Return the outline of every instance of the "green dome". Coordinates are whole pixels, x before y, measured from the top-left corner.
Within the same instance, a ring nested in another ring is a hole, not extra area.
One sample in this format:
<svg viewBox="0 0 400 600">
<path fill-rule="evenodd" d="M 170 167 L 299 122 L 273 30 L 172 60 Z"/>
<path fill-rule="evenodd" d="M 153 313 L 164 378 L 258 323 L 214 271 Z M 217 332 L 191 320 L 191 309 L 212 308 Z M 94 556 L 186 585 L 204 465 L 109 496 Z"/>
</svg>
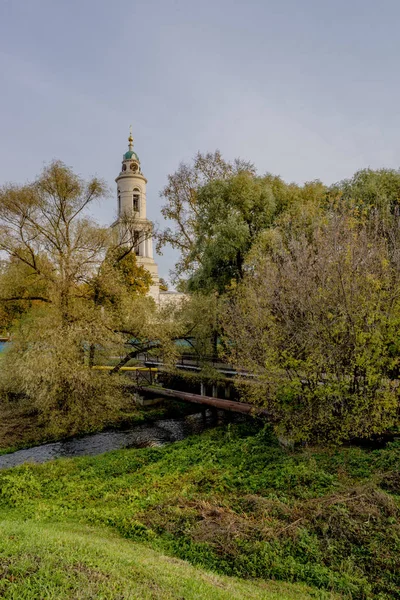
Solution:
<svg viewBox="0 0 400 600">
<path fill-rule="evenodd" d="M 123 159 L 126 160 L 134 158 L 135 159 L 139 161 L 139 159 L 136 153 L 132 150 L 128 150 L 123 156 Z"/>
</svg>

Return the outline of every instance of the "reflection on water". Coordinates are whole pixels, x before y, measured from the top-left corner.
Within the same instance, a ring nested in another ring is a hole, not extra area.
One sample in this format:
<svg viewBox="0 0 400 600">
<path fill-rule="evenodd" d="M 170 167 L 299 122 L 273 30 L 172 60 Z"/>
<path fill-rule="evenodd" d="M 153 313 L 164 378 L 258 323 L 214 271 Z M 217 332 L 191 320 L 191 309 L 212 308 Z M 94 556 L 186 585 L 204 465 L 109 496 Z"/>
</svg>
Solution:
<svg viewBox="0 0 400 600">
<path fill-rule="evenodd" d="M 42 463 L 57 458 L 100 454 L 108 451 L 125 448 L 133 448 L 159 446 L 181 440 L 192 434 L 196 434 L 225 421 L 227 417 L 226 413 L 222 411 L 214 412 L 207 410 L 205 412 L 193 414 L 180 419 L 170 419 L 160 420 L 150 424 L 137 425 L 129 429 L 121 430 L 113 430 L 95 434 L 91 434 L 59 442 L 45 444 L 27 449 L 20 450 L 10 454 L 0 456 L 0 469 L 12 467 L 28 462 Z"/>
</svg>

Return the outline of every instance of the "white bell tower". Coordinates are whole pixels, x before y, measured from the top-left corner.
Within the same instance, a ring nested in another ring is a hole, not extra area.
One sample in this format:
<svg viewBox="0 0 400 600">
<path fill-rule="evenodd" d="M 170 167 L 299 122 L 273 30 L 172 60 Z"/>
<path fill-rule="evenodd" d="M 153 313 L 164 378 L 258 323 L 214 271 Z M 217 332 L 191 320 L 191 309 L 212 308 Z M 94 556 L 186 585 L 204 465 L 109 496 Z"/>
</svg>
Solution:
<svg viewBox="0 0 400 600">
<path fill-rule="evenodd" d="M 133 139 L 131 131 L 128 139 L 129 149 L 123 156 L 121 171 L 116 179 L 117 187 L 118 219 L 112 226 L 118 228 L 120 237 L 124 235 L 126 229 L 123 218 L 131 219 L 131 226 L 133 230 L 133 237 L 136 243 L 134 249 L 137 259 L 137 263 L 150 272 L 153 282 L 148 293 L 156 300 L 159 301 L 159 284 L 158 267 L 153 258 L 153 242 L 152 237 L 153 223 L 146 218 L 146 188 L 147 180 L 142 173 L 140 161 L 137 155 L 133 150 Z"/>
</svg>

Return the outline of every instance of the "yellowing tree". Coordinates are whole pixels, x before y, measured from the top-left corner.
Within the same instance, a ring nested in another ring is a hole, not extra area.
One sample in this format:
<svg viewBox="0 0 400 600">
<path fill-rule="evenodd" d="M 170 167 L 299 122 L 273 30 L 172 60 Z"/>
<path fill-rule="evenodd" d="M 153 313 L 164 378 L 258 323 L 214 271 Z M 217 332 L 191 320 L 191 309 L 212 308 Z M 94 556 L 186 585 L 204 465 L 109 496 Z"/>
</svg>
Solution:
<svg viewBox="0 0 400 600">
<path fill-rule="evenodd" d="M 89 207 L 106 193 L 105 183 L 97 179 L 84 182 L 61 162 L 52 162 L 33 183 L 23 186 L 5 186 L 0 191 L 0 249 L 6 258 L 1 276 L 0 305 L 14 310 L 3 309 L 3 318 L 14 322 L 12 346 L 5 356 L 2 365 L 3 386 L 31 399 L 44 416 L 64 428 L 78 428 L 112 412 L 124 401 L 119 380 L 88 369 L 85 357 L 88 349 L 100 348 L 104 350 L 119 349 L 125 340 L 124 325 L 134 311 L 135 298 L 146 293 L 151 282 L 151 276 L 137 264 L 133 254 L 134 240 L 124 232 L 123 241 L 115 240 L 109 229 L 98 226 L 88 213 Z"/>
<path fill-rule="evenodd" d="M 317 223 L 312 232 L 290 234 L 277 231 L 253 263 L 244 280 L 226 301 L 223 321 L 228 340 L 227 348 L 234 363 L 256 375 L 251 385 L 246 386 L 246 398 L 268 406 L 276 421 L 278 429 L 298 440 L 324 440 L 339 441 L 353 437 L 366 437 L 383 432 L 397 423 L 399 410 L 400 332 L 400 231 L 397 217 L 383 236 L 379 228 L 380 219 L 378 213 L 365 222 L 346 212 L 328 215 L 324 223 Z"/>
</svg>

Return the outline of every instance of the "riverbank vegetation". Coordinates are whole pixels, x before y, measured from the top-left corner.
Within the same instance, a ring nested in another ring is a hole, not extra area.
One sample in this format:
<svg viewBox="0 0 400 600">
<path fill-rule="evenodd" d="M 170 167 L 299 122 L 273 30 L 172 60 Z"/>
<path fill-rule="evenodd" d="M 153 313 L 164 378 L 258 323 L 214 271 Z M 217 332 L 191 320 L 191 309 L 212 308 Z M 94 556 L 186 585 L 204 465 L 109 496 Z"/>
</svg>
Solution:
<svg viewBox="0 0 400 600">
<path fill-rule="evenodd" d="M 181 348 L 176 340 L 185 340 L 200 368 L 199 378 L 217 383 L 220 379 L 209 360 L 210 356 L 237 369 L 236 390 L 245 401 L 267 409 L 269 427 L 255 423 L 230 426 L 166 448 L 122 451 L 99 457 L 26 466 L 0 473 L 0 506 L 8 527 L 22 528 L 21 518 L 47 528 L 50 547 L 53 524 L 101 528 L 157 551 L 227 577 L 272 579 L 312 586 L 318 598 L 334 593 L 343 598 L 387 600 L 400 597 L 399 443 L 395 440 L 399 425 L 400 303 L 400 172 L 393 170 L 362 170 L 349 179 L 329 187 L 316 180 L 297 186 L 268 173 L 259 177 L 250 163 L 239 160 L 228 163 L 217 153 L 197 156 L 192 165 L 182 164 L 162 192 L 169 228 L 158 234 L 159 248 L 168 243 L 180 251 L 174 281 L 188 295 L 183 302 L 161 308 L 145 295 L 151 282 L 147 273 L 135 263 L 135 222 L 128 217 L 120 239 L 92 221 L 87 212 L 92 202 L 106 193 L 102 181 L 84 182 L 62 163 L 52 163 L 32 185 L 3 188 L 0 193 L 0 250 L 7 255 L 0 272 L 0 327 L 12 333 L 12 342 L 0 360 L 0 400 L 10 419 L 30 419 L 25 439 L 51 439 L 97 429 L 133 416 L 132 400 L 120 368 L 143 352 L 160 353 L 172 379 Z M 110 373 L 92 368 L 104 360 L 114 363 Z M 393 440 L 380 449 L 367 449 L 378 441 Z M 259 584 L 248 593 L 258 598 Z M 222 596 L 210 588 L 210 598 Z"/>
<path fill-rule="evenodd" d="M 400 444 L 394 442 L 381 449 L 371 450 L 354 447 L 335 449 L 308 448 L 291 451 L 282 448 L 268 428 L 255 422 L 226 426 L 163 448 L 116 451 L 96 457 L 54 461 L 43 465 L 27 465 L 0 473 L 0 502 L 2 519 L 7 522 L 7 531 L 18 540 L 25 521 L 29 539 L 34 528 L 43 528 L 47 540 L 47 532 L 67 528 L 76 533 L 78 524 L 84 533 L 86 527 L 104 527 L 120 536 L 172 557 L 186 560 L 197 566 L 223 575 L 302 583 L 329 594 L 334 592 L 340 598 L 373 599 L 394 599 L 400 597 L 399 528 L 400 494 L 398 465 L 400 458 Z"/>
<path fill-rule="evenodd" d="M 244 377 L 240 384 L 243 400 L 266 407 L 277 431 L 291 441 L 340 443 L 354 436 L 368 438 L 397 428 L 399 422 L 400 246 L 400 172 L 388 169 L 359 171 L 352 178 L 329 187 L 316 180 L 303 185 L 289 184 L 270 174 L 257 176 L 252 165 L 241 161 L 226 163 L 218 153 L 197 156 L 192 165 L 184 164 L 171 176 L 162 194 L 165 200 L 164 213 L 174 223 L 159 238 L 160 245 L 168 243 L 181 250 L 174 274 L 181 287 L 197 295 L 218 297 L 215 339 L 219 340 L 220 355 L 239 370 L 256 376 L 250 381 Z"/>
<path fill-rule="evenodd" d="M 0 275 L 0 319 L 3 330 L 12 330 L 13 343 L 2 359 L 0 388 L 3 399 L 29 401 L 47 427 L 54 427 L 54 435 L 73 434 L 112 419 L 128 402 L 119 368 L 144 351 L 161 351 L 166 368 L 172 371 L 180 349 L 175 340 L 186 339 L 206 376 L 212 371 L 208 359 L 211 355 L 254 377 L 237 381 L 244 400 L 265 407 L 279 434 L 294 442 L 339 443 L 353 437 L 364 438 L 397 430 L 399 413 L 400 234 L 400 173 L 394 170 L 360 171 L 353 178 L 328 187 L 318 181 L 296 186 L 270 174 L 258 176 L 252 164 L 241 160 L 226 162 L 218 152 L 197 156 L 192 165 L 182 164 L 162 192 L 165 203 L 162 214 L 170 219 L 170 227 L 158 234 L 159 248 L 168 243 L 181 252 L 175 270 L 176 283 L 189 294 L 184 302 L 161 308 L 145 295 L 151 283 L 147 272 L 135 263 L 135 219 L 126 218 L 118 235 L 98 226 L 87 214 L 91 204 L 106 193 L 105 185 L 96 178 L 86 183 L 60 162 L 51 163 L 32 185 L 3 187 L 0 196 L 0 248 L 7 256 Z M 94 364 L 120 356 L 110 375 L 92 369 Z"/>
<path fill-rule="evenodd" d="M 116 371 L 111 378 L 107 373 L 92 368 L 94 364 L 125 353 L 132 340 L 158 340 L 166 348 L 174 326 L 166 313 L 158 310 L 153 300 L 145 295 L 152 281 L 149 272 L 137 264 L 134 249 L 136 242 L 134 217 L 121 217 L 118 231 L 99 226 L 89 215 L 89 208 L 108 192 L 101 180 L 83 181 L 61 162 L 55 161 L 46 168 L 34 182 L 21 186 L 6 185 L 0 191 L 0 249 L 3 258 L 0 273 L 0 327 L 3 333 L 11 332 L 12 341 L 1 356 L 0 381 L 0 400 L 3 412 L 9 412 L 13 406 L 15 415 L 34 417 L 38 425 L 38 438 L 43 430 L 52 438 L 71 435 L 92 429 L 99 429 L 111 422 L 116 422 L 128 410 L 133 411 L 132 394 L 127 391 L 127 382 Z"/>
<path fill-rule="evenodd" d="M 145 269 L 137 264 L 134 248 L 137 243 L 135 217 L 121 215 L 118 230 L 101 227 L 89 216 L 90 207 L 108 193 L 103 181 L 96 179 L 85 182 L 58 160 L 45 168 L 34 182 L 22 186 L 8 185 L 0 189 L 0 248 L 3 258 L 0 269 L 0 328 L 3 334 L 10 333 L 12 341 L 1 355 L 0 382 L 0 403 L 3 414 L 21 417 L 20 430 L 30 429 L 33 422 L 37 424 L 37 439 L 55 439 L 101 428 L 121 420 L 127 412 L 133 412 L 132 392 L 118 370 L 144 350 L 161 347 L 168 358 L 165 363 L 172 365 L 179 351 L 173 341 L 190 334 L 195 341 L 193 346 L 200 348 L 208 334 L 200 335 L 211 318 L 215 320 L 215 311 L 208 311 L 210 298 L 193 299 L 183 310 L 175 306 L 159 307 L 147 294 L 152 279 Z M 92 367 L 111 361 L 115 363 L 112 375 Z M 0 444 L 14 444 L 6 437 Z M 142 235 L 149 235 L 151 231 L 143 230 Z"/>
<path fill-rule="evenodd" d="M 128 222 L 125 245 L 107 229 L 96 224 L 89 216 L 88 208 L 107 193 L 105 184 L 97 178 L 85 183 L 61 162 L 52 162 L 34 182 L 23 186 L 4 186 L 0 192 L 0 249 L 7 260 L 2 262 L 1 281 L 1 318 L 3 330 L 11 330 L 13 340 L 1 360 L 0 385 L 2 399 L 16 405 L 29 403 L 41 423 L 56 436 L 100 426 L 102 421 L 112 418 L 127 405 L 121 378 L 110 378 L 90 368 L 96 346 L 105 352 L 113 352 L 123 343 L 122 318 L 130 319 L 129 299 L 139 297 L 143 304 L 147 302 L 143 296 L 152 280 L 144 269 L 136 265 L 135 256 L 129 253 L 133 243 Z"/>
</svg>

